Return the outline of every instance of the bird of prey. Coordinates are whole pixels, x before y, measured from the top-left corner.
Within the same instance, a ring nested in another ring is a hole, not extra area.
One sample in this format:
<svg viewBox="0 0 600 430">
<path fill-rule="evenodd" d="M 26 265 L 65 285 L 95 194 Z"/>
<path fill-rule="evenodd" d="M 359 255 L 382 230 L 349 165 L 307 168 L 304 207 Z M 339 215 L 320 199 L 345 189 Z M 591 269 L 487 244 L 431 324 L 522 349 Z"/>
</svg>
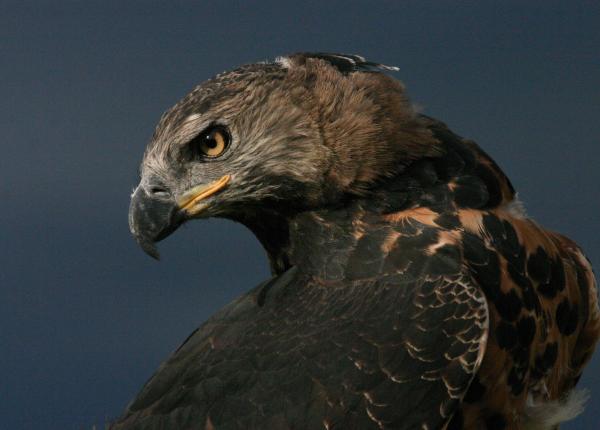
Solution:
<svg viewBox="0 0 600 430">
<path fill-rule="evenodd" d="M 495 162 L 478 145 L 451 132 L 446 125 L 413 109 L 400 82 L 385 73 L 393 69 L 356 55 L 301 53 L 224 72 L 196 87 L 162 117 L 142 159 L 140 183 L 132 195 L 129 216 L 130 230 L 145 252 L 158 257 L 155 244 L 190 219 L 221 216 L 248 226 L 267 252 L 273 276 L 215 314 L 191 335 L 156 372 L 111 428 L 115 430 L 184 429 L 220 430 L 241 429 L 489 429 L 551 429 L 580 412 L 585 396 L 574 389 L 600 335 L 600 319 L 595 280 L 589 263 L 575 243 L 560 234 L 547 231 L 526 216 L 510 182 Z"/>
</svg>

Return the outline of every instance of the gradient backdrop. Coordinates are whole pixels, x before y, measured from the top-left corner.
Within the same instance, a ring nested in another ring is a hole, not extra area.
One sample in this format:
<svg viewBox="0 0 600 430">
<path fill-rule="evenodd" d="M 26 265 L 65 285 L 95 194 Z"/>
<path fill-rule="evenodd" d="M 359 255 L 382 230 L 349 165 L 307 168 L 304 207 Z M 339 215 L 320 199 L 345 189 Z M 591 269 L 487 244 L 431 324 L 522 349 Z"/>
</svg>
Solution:
<svg viewBox="0 0 600 430">
<path fill-rule="evenodd" d="M 336 51 L 362 54 L 370 59 L 401 67 L 397 77 L 405 82 L 414 102 L 461 134 L 474 139 L 506 170 L 534 218 L 549 228 L 563 232 L 581 244 L 596 267 L 600 267 L 600 2 L 592 1 L 449 2 L 431 1 L 188 2 L 26 1 L 0 4 L 0 299 L 0 429 L 89 429 L 117 416 L 163 359 L 196 327 L 212 313 L 268 276 L 266 257 L 256 240 L 241 226 L 219 220 L 191 223 L 160 245 L 163 260 L 159 263 L 144 255 L 128 234 L 127 215 L 130 191 L 138 181 L 137 170 L 145 146 L 161 113 L 199 82 L 234 66 L 300 50 Z M 600 429 L 600 352 L 585 373 L 580 385 L 589 389 L 593 398 L 584 414 L 565 429 Z"/>
</svg>

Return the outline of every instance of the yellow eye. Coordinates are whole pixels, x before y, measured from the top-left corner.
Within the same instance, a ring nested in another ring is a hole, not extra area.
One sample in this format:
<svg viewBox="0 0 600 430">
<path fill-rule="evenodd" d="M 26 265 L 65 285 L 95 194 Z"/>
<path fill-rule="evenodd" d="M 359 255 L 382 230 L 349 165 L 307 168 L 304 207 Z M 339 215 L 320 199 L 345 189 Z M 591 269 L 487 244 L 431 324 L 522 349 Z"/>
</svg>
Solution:
<svg viewBox="0 0 600 430">
<path fill-rule="evenodd" d="M 203 133 L 194 140 L 197 142 L 197 149 L 202 157 L 214 158 L 220 156 L 225 151 L 229 144 L 229 135 L 222 127 L 215 127 Z"/>
</svg>

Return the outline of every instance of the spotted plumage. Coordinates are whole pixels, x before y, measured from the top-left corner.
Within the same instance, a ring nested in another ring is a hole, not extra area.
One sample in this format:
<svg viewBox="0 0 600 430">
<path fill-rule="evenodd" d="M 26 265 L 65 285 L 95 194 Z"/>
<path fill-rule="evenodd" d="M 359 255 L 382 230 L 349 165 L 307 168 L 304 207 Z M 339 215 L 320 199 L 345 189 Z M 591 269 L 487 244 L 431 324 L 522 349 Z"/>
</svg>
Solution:
<svg viewBox="0 0 600 430">
<path fill-rule="evenodd" d="M 276 62 L 245 66 L 204 83 L 163 116 L 143 159 L 141 183 L 132 196 L 129 226 L 143 249 L 157 256 L 154 244 L 190 218 L 222 216 L 244 224 L 255 233 L 268 254 L 274 276 L 220 311 L 194 332 L 151 378 L 112 429 L 489 429 L 551 429 L 579 412 L 583 397 L 573 390 L 598 340 L 600 322 L 595 281 L 588 261 L 572 240 L 547 231 L 527 217 L 502 169 L 474 143 L 455 135 L 442 123 L 413 111 L 400 83 L 378 71 L 393 69 L 352 55 L 318 53 L 279 58 Z"/>
</svg>

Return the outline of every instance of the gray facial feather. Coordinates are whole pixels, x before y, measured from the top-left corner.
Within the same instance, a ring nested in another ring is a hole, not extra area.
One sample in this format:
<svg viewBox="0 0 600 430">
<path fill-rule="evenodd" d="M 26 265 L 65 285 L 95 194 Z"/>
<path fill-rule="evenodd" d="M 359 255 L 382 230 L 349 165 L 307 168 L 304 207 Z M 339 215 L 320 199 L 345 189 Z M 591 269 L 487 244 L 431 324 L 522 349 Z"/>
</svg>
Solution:
<svg viewBox="0 0 600 430">
<path fill-rule="evenodd" d="M 257 204 L 268 199 L 279 201 L 301 201 L 315 205 L 324 199 L 324 190 L 334 191 L 339 194 L 360 193 L 378 178 L 394 174 L 412 159 L 434 153 L 437 149 L 437 144 L 412 110 L 400 83 L 382 74 L 361 72 L 343 73 L 321 59 L 292 56 L 274 63 L 248 65 L 230 72 L 225 72 L 201 84 L 163 115 L 144 156 L 142 167 L 142 183 L 159 182 L 177 196 L 197 185 L 213 182 L 224 175 L 232 175 L 228 187 L 212 197 L 204 216 L 226 215 L 229 208 L 252 203 Z M 226 126 L 232 138 L 231 145 L 221 158 L 202 161 L 190 158 L 186 145 L 212 123 Z"/>
</svg>

